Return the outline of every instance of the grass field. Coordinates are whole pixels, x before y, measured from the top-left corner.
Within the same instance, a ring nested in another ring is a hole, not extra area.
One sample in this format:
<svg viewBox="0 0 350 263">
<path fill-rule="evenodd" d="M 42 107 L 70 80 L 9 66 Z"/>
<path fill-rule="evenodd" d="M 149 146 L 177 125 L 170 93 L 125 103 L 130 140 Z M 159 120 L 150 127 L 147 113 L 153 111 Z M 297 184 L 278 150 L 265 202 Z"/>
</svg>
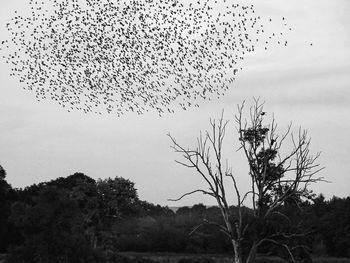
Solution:
<svg viewBox="0 0 350 263">
<path fill-rule="evenodd" d="M 5 263 L 5 259 L 7 255 L 5 254 L 0 254 L 0 263 Z"/>
<path fill-rule="evenodd" d="M 232 263 L 232 258 L 227 255 L 211 255 L 183 254 L 161 253 L 140 253 L 128 252 L 126 253 L 121 253 L 121 255 L 126 257 L 130 260 L 126 261 L 126 263 L 181 263 Z M 320 257 L 313 258 L 313 263 L 350 263 L 350 258 L 342 258 Z M 256 259 L 256 263 L 285 263 L 288 261 L 275 257 L 260 257 Z"/>
<path fill-rule="evenodd" d="M 227 255 L 207 254 L 209 255 L 185 254 L 163 253 L 142 253 L 128 252 L 120 253 L 121 258 L 117 259 L 114 263 L 232 263 L 232 259 Z M 343 258 L 321 257 L 313 257 L 313 263 L 350 263 L 350 258 Z M 260 257 L 254 262 L 259 263 L 286 263 L 286 261 L 276 257 Z M 5 259 L 6 255 L 0 254 L 0 263 L 6 263 Z"/>
</svg>

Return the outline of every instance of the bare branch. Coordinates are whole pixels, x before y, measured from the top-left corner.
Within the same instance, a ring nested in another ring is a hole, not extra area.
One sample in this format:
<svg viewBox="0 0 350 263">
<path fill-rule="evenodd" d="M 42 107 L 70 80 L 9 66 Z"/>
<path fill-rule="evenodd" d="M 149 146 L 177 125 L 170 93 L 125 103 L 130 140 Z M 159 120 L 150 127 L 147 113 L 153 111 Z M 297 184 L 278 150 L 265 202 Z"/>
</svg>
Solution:
<svg viewBox="0 0 350 263">
<path fill-rule="evenodd" d="M 200 189 L 195 190 L 190 192 L 188 192 L 184 194 L 180 197 L 176 199 L 166 199 L 169 201 L 178 201 L 185 197 L 189 195 L 193 195 L 192 194 L 200 192 L 201 193 L 213 196 L 213 193 Z"/>
<path fill-rule="evenodd" d="M 212 225 L 218 227 L 220 231 L 221 231 L 227 236 L 230 238 L 231 238 L 231 236 L 228 230 L 224 226 L 220 224 L 215 222 L 209 221 L 205 219 L 203 222 L 195 227 L 194 228 L 189 234 L 190 235 L 194 234 L 197 231 L 203 226 L 208 225 Z"/>
<path fill-rule="evenodd" d="M 265 238 L 266 239 L 262 239 L 258 244 L 259 247 L 263 242 L 270 242 L 282 247 L 287 251 L 289 255 L 292 262 L 296 262 L 294 257 L 292 253 L 292 250 L 288 247 L 289 246 L 285 244 L 277 241 L 273 239 Z"/>
</svg>

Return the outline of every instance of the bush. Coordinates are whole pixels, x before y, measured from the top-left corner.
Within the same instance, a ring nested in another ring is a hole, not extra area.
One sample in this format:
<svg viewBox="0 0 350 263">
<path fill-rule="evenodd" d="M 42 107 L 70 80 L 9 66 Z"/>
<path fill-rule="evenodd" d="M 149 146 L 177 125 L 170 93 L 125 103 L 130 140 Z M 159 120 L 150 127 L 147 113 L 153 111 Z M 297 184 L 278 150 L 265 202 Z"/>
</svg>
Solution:
<svg viewBox="0 0 350 263">
<path fill-rule="evenodd" d="M 285 263 L 286 261 L 280 258 L 276 257 L 260 257 L 255 260 L 256 263 Z"/>
<path fill-rule="evenodd" d="M 211 259 L 213 258 L 203 257 L 188 257 L 186 258 L 182 258 L 177 262 L 180 263 L 215 263 L 215 260 Z"/>
<path fill-rule="evenodd" d="M 109 262 L 122 263 L 156 263 L 156 262 L 150 259 L 148 259 L 136 256 L 137 257 L 128 257 L 123 255 L 117 254 L 113 257 L 112 261 L 110 258 Z"/>
</svg>

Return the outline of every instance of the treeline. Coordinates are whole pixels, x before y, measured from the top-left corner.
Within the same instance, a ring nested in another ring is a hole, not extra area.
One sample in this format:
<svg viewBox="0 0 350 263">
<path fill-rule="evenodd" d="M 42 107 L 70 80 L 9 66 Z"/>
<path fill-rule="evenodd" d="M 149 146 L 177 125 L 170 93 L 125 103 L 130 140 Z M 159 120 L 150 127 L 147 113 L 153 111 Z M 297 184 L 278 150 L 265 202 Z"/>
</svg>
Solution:
<svg viewBox="0 0 350 263">
<path fill-rule="evenodd" d="M 14 189 L 6 181 L 6 172 L 0 167 L 0 253 L 10 254 L 8 261 L 13 263 L 26 262 L 75 262 L 117 262 L 118 252 L 123 251 L 148 252 L 214 253 L 230 253 L 230 242 L 214 223 L 222 223 L 218 207 L 209 207 L 199 204 L 189 207 L 182 207 L 175 212 L 168 208 L 146 202 L 139 199 L 133 182 L 120 177 L 104 179 L 96 181 L 81 173 L 20 189 Z M 293 206 L 286 204 L 283 213 L 288 214 L 291 221 L 301 222 L 307 233 L 305 244 L 309 245 L 311 253 L 318 256 L 326 255 L 340 257 L 350 257 L 350 198 L 333 198 L 327 201 L 321 194 L 311 202 L 306 202 L 300 205 L 301 210 L 296 210 Z M 267 251 L 274 251 L 273 246 Z"/>
</svg>

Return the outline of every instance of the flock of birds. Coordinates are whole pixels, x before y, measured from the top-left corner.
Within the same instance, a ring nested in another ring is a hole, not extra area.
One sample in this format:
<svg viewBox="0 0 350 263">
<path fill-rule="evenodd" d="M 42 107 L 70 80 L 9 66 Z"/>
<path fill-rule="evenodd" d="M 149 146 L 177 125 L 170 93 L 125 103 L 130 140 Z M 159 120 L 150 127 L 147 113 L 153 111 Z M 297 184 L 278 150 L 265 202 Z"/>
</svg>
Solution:
<svg viewBox="0 0 350 263">
<path fill-rule="evenodd" d="M 68 110 L 79 110 L 101 114 L 106 112 L 121 115 L 129 111 L 141 114 L 151 109 L 155 109 L 158 113 L 171 112 L 179 105 L 184 109 L 198 105 L 199 100 L 223 96 L 236 78 L 238 71 L 242 69 L 240 64 L 247 54 L 256 51 L 257 42 L 261 42 L 266 50 L 273 43 L 287 46 L 287 41 L 283 40 L 285 33 L 290 29 L 282 17 L 280 22 L 286 27 L 282 33 L 267 33 L 264 23 L 273 21 L 269 18 L 265 21 L 257 14 L 253 5 L 234 4 L 227 0 L 197 0 L 191 3 L 186 3 L 179 0 L 48 0 L 42 1 L 30 0 L 30 16 L 22 16 L 18 12 L 6 26 L 11 38 L 0 42 L 0 49 L 7 52 L 3 57 L 11 67 L 12 75 L 18 77 L 24 88 L 34 92 L 38 100 L 51 99 Z"/>
</svg>

